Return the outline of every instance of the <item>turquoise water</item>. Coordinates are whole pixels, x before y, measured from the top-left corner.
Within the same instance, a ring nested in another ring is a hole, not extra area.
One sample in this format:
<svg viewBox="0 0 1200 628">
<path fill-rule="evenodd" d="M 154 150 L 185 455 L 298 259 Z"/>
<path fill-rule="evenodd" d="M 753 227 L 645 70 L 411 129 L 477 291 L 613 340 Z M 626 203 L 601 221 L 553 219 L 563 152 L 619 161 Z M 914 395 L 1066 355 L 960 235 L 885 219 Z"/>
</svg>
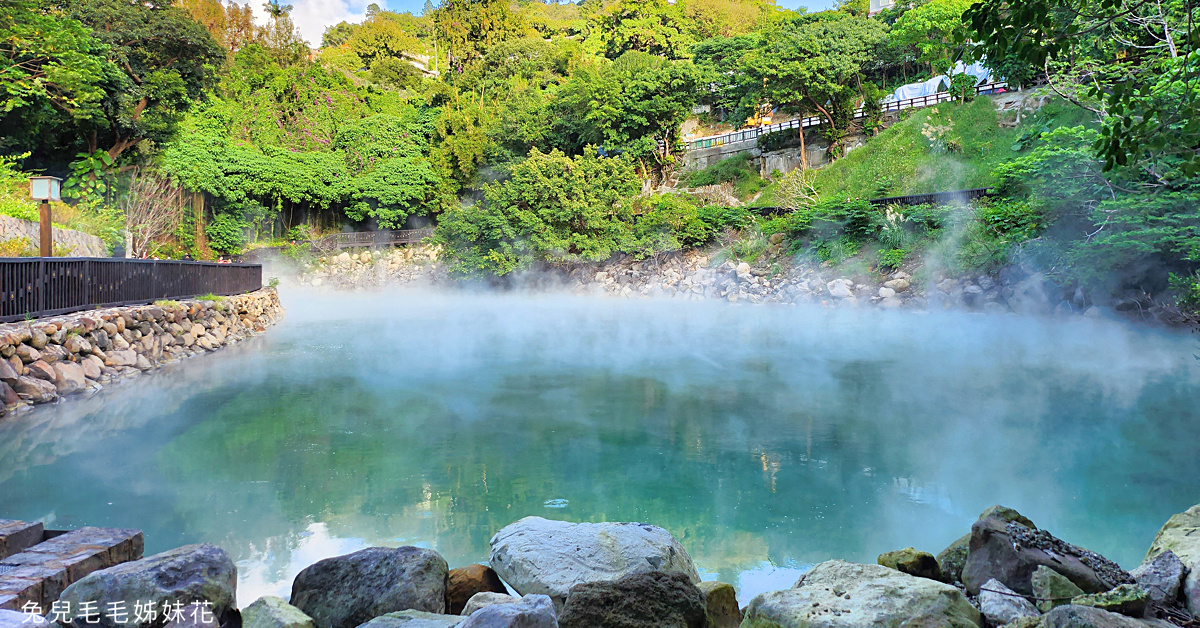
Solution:
<svg viewBox="0 0 1200 628">
<path fill-rule="evenodd" d="M 743 601 L 760 591 L 789 586 L 804 567 L 833 557 L 872 562 L 878 553 L 911 545 L 934 553 L 965 532 L 978 513 L 995 502 L 1012 506 L 1060 536 L 1134 567 L 1165 518 L 1200 501 L 1200 370 L 1196 337 L 1131 329 L 1116 323 L 955 314 L 935 315 L 584 298 L 429 294 L 317 295 L 292 291 L 282 295 L 289 315 L 263 337 L 84 397 L 0 421 L 0 517 L 46 520 L 50 527 L 119 526 L 145 529 L 148 553 L 202 540 L 219 544 L 238 560 L 242 605 L 265 593 L 287 594 L 293 575 L 316 560 L 375 544 L 435 547 L 454 566 L 487 560 L 489 538 L 497 529 L 528 514 L 572 520 L 637 520 L 661 525 L 679 537 L 705 576 L 736 583 Z"/>
</svg>

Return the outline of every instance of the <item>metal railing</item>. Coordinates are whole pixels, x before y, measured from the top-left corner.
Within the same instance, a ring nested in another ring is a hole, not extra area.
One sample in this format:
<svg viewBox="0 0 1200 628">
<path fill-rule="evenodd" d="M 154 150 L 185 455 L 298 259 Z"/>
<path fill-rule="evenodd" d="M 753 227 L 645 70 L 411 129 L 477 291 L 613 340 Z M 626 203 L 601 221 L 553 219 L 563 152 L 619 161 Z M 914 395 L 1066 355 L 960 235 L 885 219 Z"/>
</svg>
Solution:
<svg viewBox="0 0 1200 628">
<path fill-rule="evenodd" d="M 314 248 L 321 251 L 329 251 L 350 248 L 370 248 L 404 244 L 414 244 L 433 235 L 434 229 L 412 229 L 410 230 L 394 230 L 338 233 L 325 236 L 317 239 L 312 242 Z"/>
<path fill-rule="evenodd" d="M 785 130 L 818 126 L 824 122 L 823 116 L 811 116 L 779 123 L 712 136 L 692 139 L 685 142 L 687 150 L 696 150 L 756 140 L 759 136 Z M 939 92 L 935 94 L 907 99 L 880 103 L 882 113 L 894 112 L 904 109 L 928 107 L 953 100 L 954 96 L 951 92 Z M 975 89 L 977 95 L 990 94 L 1008 86 L 1004 81 L 977 85 Z M 861 106 L 855 109 L 853 119 L 860 119 L 866 116 Z"/>
<path fill-rule="evenodd" d="M 189 298 L 206 294 L 229 295 L 250 292 L 262 288 L 262 266 L 257 264 L 220 264 L 208 262 L 93 258 L 0 258 L 0 322 L 14 322 L 30 317 L 49 316 L 102 307 L 148 303 L 162 299 Z"/>
</svg>

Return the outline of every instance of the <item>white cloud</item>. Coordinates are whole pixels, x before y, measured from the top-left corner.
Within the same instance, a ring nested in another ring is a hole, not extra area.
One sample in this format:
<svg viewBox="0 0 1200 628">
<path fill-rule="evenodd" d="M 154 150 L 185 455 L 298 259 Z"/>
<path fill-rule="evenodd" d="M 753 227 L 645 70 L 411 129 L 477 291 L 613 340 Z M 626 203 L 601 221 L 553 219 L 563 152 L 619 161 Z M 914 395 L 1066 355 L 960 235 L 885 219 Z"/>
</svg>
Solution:
<svg viewBox="0 0 1200 628">
<path fill-rule="evenodd" d="M 291 17 L 304 38 L 314 48 L 319 47 L 322 35 L 327 27 L 343 21 L 352 22 L 360 22 L 364 19 L 366 7 L 374 0 L 280 0 L 280 4 L 292 4 L 294 8 L 291 13 Z M 261 1 L 249 0 L 252 4 L 256 19 L 261 24 L 265 24 L 268 17 Z M 382 6 L 386 4 L 382 2 L 378 2 Z"/>
</svg>

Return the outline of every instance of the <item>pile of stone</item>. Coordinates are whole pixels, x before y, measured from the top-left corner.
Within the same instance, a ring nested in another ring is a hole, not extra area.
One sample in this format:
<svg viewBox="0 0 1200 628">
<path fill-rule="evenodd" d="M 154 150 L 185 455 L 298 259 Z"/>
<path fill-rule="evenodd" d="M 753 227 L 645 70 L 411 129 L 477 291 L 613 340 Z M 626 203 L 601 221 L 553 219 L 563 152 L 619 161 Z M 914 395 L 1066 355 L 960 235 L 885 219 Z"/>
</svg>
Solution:
<svg viewBox="0 0 1200 628">
<path fill-rule="evenodd" d="M 139 375 L 143 372 L 184 358 L 212 351 L 262 332 L 280 318 L 283 311 L 275 288 L 266 288 L 252 293 L 209 300 L 165 301 L 152 305 L 111 308 L 0 326 L 0 398 L 4 399 L 0 415 L 16 408 L 56 401 L 62 396 L 97 390 L 106 383 Z"/>
<path fill-rule="evenodd" d="M 416 282 L 427 283 L 437 283 L 445 279 L 444 269 L 439 270 L 437 262 L 441 249 L 431 245 L 415 245 L 397 248 L 356 252 L 344 251 L 338 254 L 318 258 L 315 264 L 306 265 L 299 277 L 300 283 L 317 287 L 327 287 L 337 289 L 375 288 L 387 285 L 402 285 Z"/>
<path fill-rule="evenodd" d="M 290 601 L 266 596 L 237 611 L 235 566 L 224 552 L 210 545 L 190 546 L 92 573 L 65 589 L 59 599 L 75 608 L 96 609 L 89 625 L 119 628 L 285 628 L 810 628 L 920 627 L 925 628 L 1146 628 L 1197 625 L 1189 613 L 1200 611 L 1200 505 L 1172 517 L 1157 535 L 1144 564 L 1129 573 L 1095 553 L 1053 537 L 1013 510 L 999 506 L 986 510 L 970 532 L 937 556 L 908 548 L 880 555 L 877 565 L 834 560 L 815 565 L 790 589 L 762 593 L 740 610 L 732 585 L 701 581 L 687 552 L 666 530 L 642 523 L 570 523 L 529 516 L 502 529 L 491 540 L 490 567 L 481 564 L 453 569 L 433 550 L 412 547 L 372 548 L 320 561 L 301 571 L 292 584 Z M 209 608 L 205 621 L 115 618 L 107 609 L 136 603 Z M 20 617 L 0 610 L 0 628 Z"/>
</svg>

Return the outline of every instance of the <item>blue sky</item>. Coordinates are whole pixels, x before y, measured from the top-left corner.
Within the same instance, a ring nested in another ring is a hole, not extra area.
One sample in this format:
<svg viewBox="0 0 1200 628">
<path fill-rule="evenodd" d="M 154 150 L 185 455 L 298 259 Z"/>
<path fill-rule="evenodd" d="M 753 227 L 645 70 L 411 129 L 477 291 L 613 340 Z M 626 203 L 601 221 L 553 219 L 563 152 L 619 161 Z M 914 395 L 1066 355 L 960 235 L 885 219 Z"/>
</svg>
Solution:
<svg viewBox="0 0 1200 628">
<path fill-rule="evenodd" d="M 314 45 L 319 45 L 321 36 L 327 26 L 343 21 L 357 22 L 362 20 L 367 6 L 373 0 L 288 0 L 294 7 L 293 18 L 307 40 Z M 376 0 L 379 5 L 393 11 L 419 13 L 424 5 L 424 0 L 396 0 L 380 1 Z M 823 10 L 832 6 L 834 0 L 777 0 L 782 7 L 793 8 L 804 6 L 811 11 Z M 260 3 L 256 1 L 251 4 L 257 9 Z"/>
</svg>

